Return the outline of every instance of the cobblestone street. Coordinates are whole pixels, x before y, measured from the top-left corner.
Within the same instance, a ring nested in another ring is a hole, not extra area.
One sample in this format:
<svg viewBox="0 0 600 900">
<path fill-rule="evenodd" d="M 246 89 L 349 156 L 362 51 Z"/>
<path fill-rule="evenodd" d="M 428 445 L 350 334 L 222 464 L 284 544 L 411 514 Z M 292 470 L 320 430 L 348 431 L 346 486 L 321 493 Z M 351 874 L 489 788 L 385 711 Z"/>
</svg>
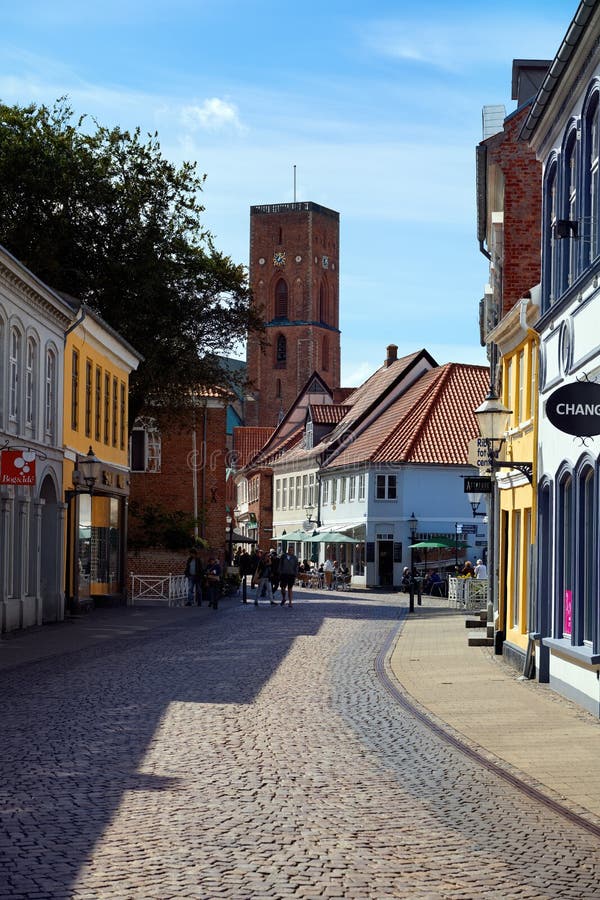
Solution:
<svg viewBox="0 0 600 900">
<path fill-rule="evenodd" d="M 598 839 L 535 802 L 441 740 L 395 701 L 378 677 L 374 661 L 391 633 L 400 629 L 407 601 L 399 595 L 320 596 L 300 591 L 293 609 L 225 601 L 219 611 L 183 608 L 161 628 L 3 670 L 3 724 L 0 742 L 1 795 L 0 896 L 4 900 L 60 898 L 79 900 L 167 900 L 171 898 L 281 898 L 379 900 L 386 898 L 600 898 L 600 845 Z"/>
</svg>

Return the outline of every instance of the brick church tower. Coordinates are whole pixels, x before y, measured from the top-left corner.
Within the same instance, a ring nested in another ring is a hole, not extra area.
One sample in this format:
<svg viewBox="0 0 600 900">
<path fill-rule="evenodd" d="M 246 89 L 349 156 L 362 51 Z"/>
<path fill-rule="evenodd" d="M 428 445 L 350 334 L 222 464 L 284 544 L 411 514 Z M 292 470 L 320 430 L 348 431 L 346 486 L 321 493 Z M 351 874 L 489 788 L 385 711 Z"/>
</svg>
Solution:
<svg viewBox="0 0 600 900">
<path fill-rule="evenodd" d="M 250 207 L 250 281 L 255 303 L 263 308 L 268 346 L 262 350 L 257 339 L 249 337 L 247 349 L 247 375 L 256 399 L 246 404 L 245 425 L 275 426 L 290 406 L 312 373 L 317 371 L 332 390 L 340 386 L 339 275 L 339 213 L 311 202 L 296 202 Z"/>
</svg>

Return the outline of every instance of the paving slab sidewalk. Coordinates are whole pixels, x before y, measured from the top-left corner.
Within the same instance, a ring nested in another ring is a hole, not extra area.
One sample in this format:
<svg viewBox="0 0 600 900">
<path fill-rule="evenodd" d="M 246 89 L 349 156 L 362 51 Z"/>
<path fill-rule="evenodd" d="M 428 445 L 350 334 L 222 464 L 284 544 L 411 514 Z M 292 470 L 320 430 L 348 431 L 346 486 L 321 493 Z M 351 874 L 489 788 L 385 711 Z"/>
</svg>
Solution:
<svg viewBox="0 0 600 900">
<path fill-rule="evenodd" d="M 496 762 L 501 761 L 525 776 L 525 780 L 545 788 L 549 796 L 565 802 L 574 810 L 587 811 L 600 820 L 600 720 L 544 685 L 521 679 L 518 672 L 493 653 L 493 647 L 468 647 L 468 636 L 479 632 L 465 629 L 465 612 L 434 606 L 440 601 L 424 598 L 424 605 L 408 616 L 392 651 L 390 666 L 395 677 L 406 693 L 438 721 L 448 725 L 471 745 L 481 748 Z"/>
</svg>

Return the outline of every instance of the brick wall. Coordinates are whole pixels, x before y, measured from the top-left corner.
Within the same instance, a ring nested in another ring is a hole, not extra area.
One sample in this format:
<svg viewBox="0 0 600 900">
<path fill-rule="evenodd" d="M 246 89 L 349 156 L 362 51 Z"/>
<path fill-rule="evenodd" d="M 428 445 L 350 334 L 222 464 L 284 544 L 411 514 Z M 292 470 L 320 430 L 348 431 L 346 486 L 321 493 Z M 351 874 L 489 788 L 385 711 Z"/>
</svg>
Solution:
<svg viewBox="0 0 600 900">
<path fill-rule="evenodd" d="M 200 522 L 199 533 L 214 550 L 223 550 L 225 543 L 226 519 L 226 468 L 228 460 L 226 444 L 226 410 L 222 405 L 207 407 L 205 420 L 203 410 L 197 410 L 195 429 L 193 423 L 170 422 L 164 416 L 160 422 L 161 440 L 161 470 L 157 473 L 131 473 L 130 501 L 143 506 L 156 506 L 170 512 L 182 511 L 190 516 L 194 514 L 194 475 L 196 479 L 196 490 Z"/>
<path fill-rule="evenodd" d="M 490 163 L 496 163 L 502 171 L 504 178 L 504 218 L 503 303 L 502 315 L 506 314 L 528 291 L 541 280 L 541 215 L 542 193 L 542 168 L 535 155 L 525 142 L 519 140 L 518 135 L 530 106 L 526 106 L 505 120 L 504 132 L 489 140 L 488 159 Z"/>
</svg>

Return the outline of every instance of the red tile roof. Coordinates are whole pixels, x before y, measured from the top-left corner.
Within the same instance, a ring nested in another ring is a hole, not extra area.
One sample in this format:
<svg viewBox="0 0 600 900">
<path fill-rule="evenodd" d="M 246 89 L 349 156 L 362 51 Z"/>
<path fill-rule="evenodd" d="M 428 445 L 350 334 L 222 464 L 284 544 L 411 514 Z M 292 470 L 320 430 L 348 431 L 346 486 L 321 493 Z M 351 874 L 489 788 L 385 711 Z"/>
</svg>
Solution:
<svg viewBox="0 0 600 900">
<path fill-rule="evenodd" d="M 338 455 L 334 455 L 328 466 L 335 467 L 361 462 L 403 462 L 446 465 L 450 464 L 467 465 L 468 442 L 479 434 L 473 410 L 485 399 L 489 385 L 489 371 L 486 367 L 451 363 L 433 369 L 426 373 L 388 408 Z"/>
<path fill-rule="evenodd" d="M 329 424 L 334 425 L 341 421 L 350 410 L 350 406 L 346 405 L 332 404 L 311 404 L 309 408 L 313 423 L 318 424 Z"/>
<path fill-rule="evenodd" d="M 233 451 L 235 455 L 236 465 L 238 469 L 246 465 L 263 447 L 275 430 L 273 427 L 235 427 L 233 430 Z"/>
</svg>

